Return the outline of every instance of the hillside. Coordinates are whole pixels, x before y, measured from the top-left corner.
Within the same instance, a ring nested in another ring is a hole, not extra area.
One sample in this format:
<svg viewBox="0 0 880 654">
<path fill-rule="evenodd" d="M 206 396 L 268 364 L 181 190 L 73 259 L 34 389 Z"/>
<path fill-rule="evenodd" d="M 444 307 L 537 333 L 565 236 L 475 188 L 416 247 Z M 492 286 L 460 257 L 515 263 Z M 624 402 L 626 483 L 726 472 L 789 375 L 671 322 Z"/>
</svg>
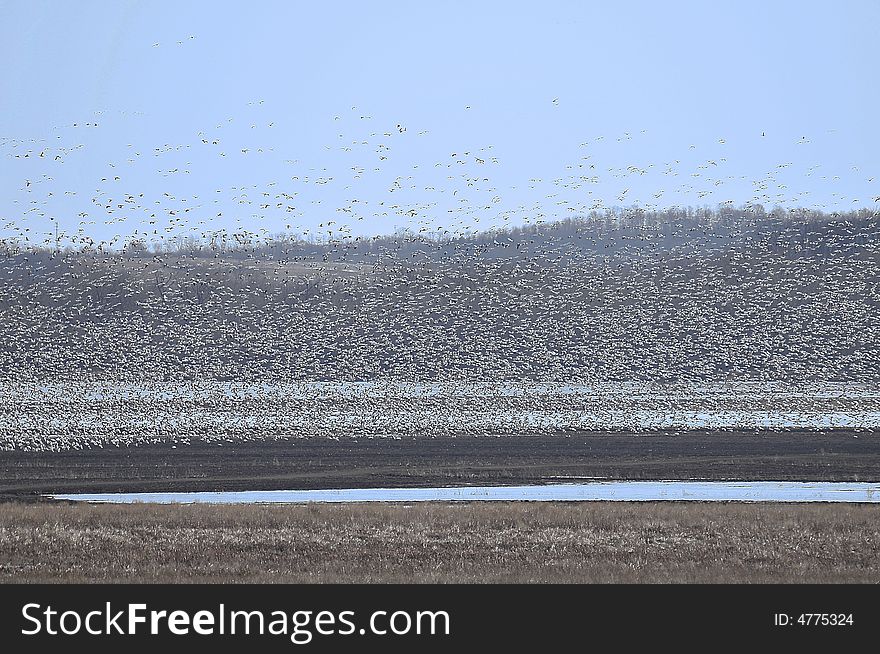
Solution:
<svg viewBox="0 0 880 654">
<path fill-rule="evenodd" d="M 317 243 L 281 239 L 227 250 L 183 240 L 176 251 L 25 251 L 9 246 L 0 258 L 0 369 L 6 380 L 357 380 L 708 381 L 745 380 L 874 382 L 880 379 L 880 283 L 878 218 L 867 212 L 836 216 L 682 210 L 678 213 L 608 215 L 455 238 L 404 233 L 389 237 Z"/>
</svg>

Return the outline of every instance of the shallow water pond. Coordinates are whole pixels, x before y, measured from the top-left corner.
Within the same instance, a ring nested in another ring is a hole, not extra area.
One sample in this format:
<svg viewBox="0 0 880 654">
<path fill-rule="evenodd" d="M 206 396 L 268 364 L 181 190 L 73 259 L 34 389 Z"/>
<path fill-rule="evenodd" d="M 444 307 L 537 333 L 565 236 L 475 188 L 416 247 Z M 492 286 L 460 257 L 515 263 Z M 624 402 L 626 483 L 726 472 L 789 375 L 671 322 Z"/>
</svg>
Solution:
<svg viewBox="0 0 880 654">
<path fill-rule="evenodd" d="M 721 501 L 756 502 L 880 502 L 880 483 L 858 482 L 690 481 L 595 481 L 587 483 L 570 483 L 541 485 L 419 488 L 390 488 L 205 492 L 87 493 L 49 495 L 53 499 L 106 503 L 160 503 L 164 504 L 211 503 L 220 504 L 349 502 L 498 501 Z"/>
</svg>

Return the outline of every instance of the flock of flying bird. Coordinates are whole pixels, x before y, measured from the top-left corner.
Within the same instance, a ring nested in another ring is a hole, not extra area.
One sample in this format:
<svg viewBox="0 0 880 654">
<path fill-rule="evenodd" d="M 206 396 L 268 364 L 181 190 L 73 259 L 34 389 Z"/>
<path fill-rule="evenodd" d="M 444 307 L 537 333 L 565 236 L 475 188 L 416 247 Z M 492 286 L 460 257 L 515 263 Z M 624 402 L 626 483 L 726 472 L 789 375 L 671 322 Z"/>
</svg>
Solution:
<svg viewBox="0 0 880 654">
<path fill-rule="evenodd" d="M 173 190 L 199 171 L 187 158 L 198 147 L 221 159 L 275 155 L 268 121 L 251 126 L 266 141 L 249 145 L 224 138 L 224 123 L 200 132 L 192 143 L 128 146 L 128 156 L 103 170 L 74 230 L 63 229 L 54 209 L 76 205 L 81 190 L 57 187 L 51 166 L 66 166 L 88 143 L 0 140 L 0 147 L 30 171 L 21 186 L 28 204 L 0 227 L 14 235 L 0 245 L 0 449 L 62 449 L 159 440 L 172 442 L 322 435 L 327 437 L 453 435 L 593 429 L 824 427 L 874 428 L 880 424 L 880 406 L 870 388 L 880 380 L 880 284 L 878 215 L 865 208 L 841 214 L 722 205 L 715 209 L 610 209 L 589 190 L 604 171 L 622 179 L 648 174 L 653 164 L 604 169 L 588 153 L 553 179 L 531 178 L 526 186 L 541 197 L 533 203 L 506 210 L 490 170 L 501 162 L 491 146 L 457 149 L 448 158 L 388 179 L 382 171 L 400 140 L 413 136 L 402 121 L 354 140 L 341 133 L 333 149 L 362 156 L 343 173 L 286 159 L 285 180 L 218 188 L 210 198 Z M 151 156 L 169 185 L 160 197 L 128 185 L 129 173 Z M 690 174 L 696 199 L 723 182 L 724 160 L 710 159 Z M 772 172 L 753 183 L 758 198 L 773 203 L 770 187 L 780 184 Z M 394 235 L 369 234 L 369 224 L 403 221 Z M 222 228 L 229 205 L 238 207 L 234 229 Z M 369 183 L 373 196 L 357 197 L 357 183 Z M 99 131 L 101 118 L 71 127 Z M 683 174 L 672 161 L 663 165 L 668 176 Z M 107 225 L 117 225 L 113 238 L 98 238 Z M 371 123 L 371 115 L 344 118 Z"/>
<path fill-rule="evenodd" d="M 804 206 L 831 211 L 823 201 L 811 201 L 809 185 L 833 189 L 842 177 L 816 164 L 802 170 L 791 161 L 780 162 L 753 179 L 738 173 L 724 152 L 728 140 L 721 138 L 700 157 L 695 143 L 668 161 L 603 165 L 606 144 L 614 141 L 633 149 L 644 132 L 588 138 L 577 144 L 577 157 L 560 163 L 557 175 L 530 178 L 510 187 L 496 180 L 503 160 L 493 144 L 452 149 L 448 143 L 416 142 L 429 137 L 429 129 L 410 132 L 402 122 L 383 124 L 354 106 L 332 118 L 336 141 L 324 144 L 314 158 L 285 158 L 284 150 L 295 147 L 288 132 L 280 130 L 259 99 L 244 117 L 233 116 L 199 130 L 178 144 L 139 141 L 138 112 L 97 113 L 93 119 L 53 127 L 53 137 L 24 139 L 0 137 L 0 152 L 21 165 L 20 186 L 11 201 L 15 212 L 0 220 L 2 240 L 24 247 L 87 247 L 114 251 L 135 240 L 161 249 L 175 246 L 184 237 L 213 243 L 220 239 L 271 240 L 281 233 L 314 242 L 364 239 L 400 225 L 440 239 L 605 211 L 614 206 L 639 206 L 650 212 L 686 196 L 696 205 L 734 206 L 725 190 L 752 206 Z M 92 162 L 105 155 L 111 159 L 101 170 L 81 158 L 104 128 L 118 133 L 121 120 L 132 131 L 131 141 L 90 156 Z M 876 206 L 880 195 L 859 199 L 835 190 L 829 194 L 836 206 Z M 877 187 L 875 177 L 853 165 L 847 173 L 867 188 Z M 210 184 L 211 178 L 236 178 L 240 180 L 230 185 Z M 646 191 L 645 176 L 658 181 L 654 191 Z M 795 168 L 803 174 L 797 188 L 791 188 Z M 509 198 L 530 199 L 517 205 Z M 269 179 L 256 180 L 267 170 Z M 795 143 L 810 144 L 804 136 Z"/>
</svg>

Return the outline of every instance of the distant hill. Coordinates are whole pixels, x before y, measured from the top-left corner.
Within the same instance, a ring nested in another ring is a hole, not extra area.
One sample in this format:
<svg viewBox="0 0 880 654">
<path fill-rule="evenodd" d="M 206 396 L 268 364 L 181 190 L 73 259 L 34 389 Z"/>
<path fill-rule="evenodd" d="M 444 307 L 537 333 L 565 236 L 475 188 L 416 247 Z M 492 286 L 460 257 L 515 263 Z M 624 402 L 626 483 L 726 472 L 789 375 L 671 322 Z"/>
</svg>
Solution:
<svg viewBox="0 0 880 654">
<path fill-rule="evenodd" d="M 630 380 L 681 381 L 729 379 L 879 381 L 880 372 L 880 227 L 876 213 L 863 211 L 831 216 L 815 212 L 685 209 L 657 213 L 626 211 L 464 236 L 403 232 L 390 236 L 311 243 L 284 235 L 268 241 L 234 240 L 235 246 L 184 239 L 160 252 L 133 245 L 123 252 L 26 250 L 8 242 L 0 250 L 0 372 L 6 380 L 122 379 L 313 380 L 370 380 L 380 378 L 431 380 Z"/>
</svg>

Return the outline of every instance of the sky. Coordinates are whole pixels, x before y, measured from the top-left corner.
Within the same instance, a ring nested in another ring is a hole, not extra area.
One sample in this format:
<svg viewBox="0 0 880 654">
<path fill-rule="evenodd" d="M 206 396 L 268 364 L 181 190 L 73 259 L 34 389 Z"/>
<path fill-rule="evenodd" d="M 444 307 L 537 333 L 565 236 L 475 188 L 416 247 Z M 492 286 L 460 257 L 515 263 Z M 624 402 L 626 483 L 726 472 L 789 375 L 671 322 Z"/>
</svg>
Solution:
<svg viewBox="0 0 880 654">
<path fill-rule="evenodd" d="M 180 234 L 247 231 L 259 234 L 290 232 L 318 239 L 400 230 L 461 232 L 579 215 L 608 207 L 733 206 L 806 207 L 831 211 L 880 207 L 880 137 L 877 126 L 880 2 L 861 2 L 637 2 L 205 2 L 0 0 L 0 238 L 38 243 L 54 241 L 56 226 L 63 244 L 171 239 Z"/>
</svg>

